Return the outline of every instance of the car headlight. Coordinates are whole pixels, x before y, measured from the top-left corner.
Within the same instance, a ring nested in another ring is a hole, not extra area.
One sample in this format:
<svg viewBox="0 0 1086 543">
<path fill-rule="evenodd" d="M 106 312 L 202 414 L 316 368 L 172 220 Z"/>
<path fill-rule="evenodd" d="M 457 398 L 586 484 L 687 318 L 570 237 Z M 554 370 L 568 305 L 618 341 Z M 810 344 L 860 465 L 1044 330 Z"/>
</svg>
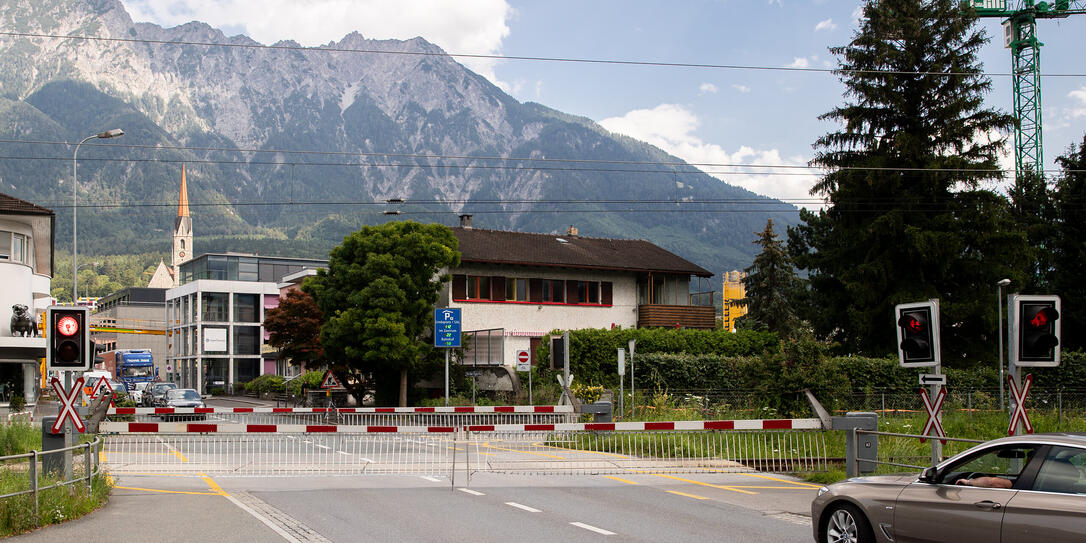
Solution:
<svg viewBox="0 0 1086 543">
<path fill-rule="evenodd" d="M 821 496 L 826 493 L 830 491 L 829 487 L 827 486 L 822 486 L 822 487 L 818 489 L 817 496 Z"/>
</svg>

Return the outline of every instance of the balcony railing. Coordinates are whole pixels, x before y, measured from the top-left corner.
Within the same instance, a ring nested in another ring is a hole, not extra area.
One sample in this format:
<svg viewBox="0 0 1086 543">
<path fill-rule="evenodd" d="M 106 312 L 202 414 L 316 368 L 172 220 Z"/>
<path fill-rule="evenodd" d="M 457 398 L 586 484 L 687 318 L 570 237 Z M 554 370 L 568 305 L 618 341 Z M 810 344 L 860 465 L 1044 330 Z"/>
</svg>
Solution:
<svg viewBox="0 0 1086 543">
<path fill-rule="evenodd" d="M 643 304 L 638 306 L 638 327 L 644 328 L 649 327 L 669 327 L 707 329 L 715 328 L 715 310 L 713 306 L 690 305 L 686 306 L 654 304 Z"/>
</svg>

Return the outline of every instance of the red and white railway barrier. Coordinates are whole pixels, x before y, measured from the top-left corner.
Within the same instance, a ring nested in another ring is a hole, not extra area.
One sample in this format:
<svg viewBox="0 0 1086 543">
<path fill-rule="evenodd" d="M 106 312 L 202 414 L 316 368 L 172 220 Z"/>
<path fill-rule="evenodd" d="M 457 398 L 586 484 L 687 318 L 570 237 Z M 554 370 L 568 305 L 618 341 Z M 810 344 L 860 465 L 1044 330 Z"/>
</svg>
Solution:
<svg viewBox="0 0 1086 543">
<path fill-rule="evenodd" d="M 540 413 L 573 413 L 573 406 L 450 406 L 448 407 L 387 407 L 365 408 L 309 408 L 245 407 L 225 408 L 220 407 L 196 408 L 149 407 L 129 407 L 109 408 L 107 415 L 151 415 L 174 414 L 243 414 L 247 413 L 266 414 L 320 414 L 334 412 L 342 414 L 465 414 Z"/>
<path fill-rule="evenodd" d="M 543 432 L 644 431 L 768 430 L 817 430 L 822 428 L 819 419 L 755 419 L 745 420 L 646 422 L 526 424 L 468 425 L 462 426 L 409 426 L 363 425 L 295 424 L 255 424 L 188 422 L 102 422 L 99 431 L 110 433 L 166 433 L 173 434 L 196 433 L 236 434 L 247 433 L 344 433 L 351 434 L 374 433 L 453 433 L 460 429 L 469 432 L 503 432 L 510 433 Z"/>
</svg>

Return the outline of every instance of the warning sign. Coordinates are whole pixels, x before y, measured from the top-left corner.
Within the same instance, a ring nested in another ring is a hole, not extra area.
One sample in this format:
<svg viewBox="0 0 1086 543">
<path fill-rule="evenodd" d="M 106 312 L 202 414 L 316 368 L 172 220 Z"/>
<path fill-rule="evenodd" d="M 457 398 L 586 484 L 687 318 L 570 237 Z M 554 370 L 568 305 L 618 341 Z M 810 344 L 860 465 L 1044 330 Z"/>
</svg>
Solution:
<svg viewBox="0 0 1086 543">
<path fill-rule="evenodd" d="M 334 375 L 331 370 L 327 370 L 320 385 L 322 389 L 336 389 L 343 388 Z"/>
</svg>

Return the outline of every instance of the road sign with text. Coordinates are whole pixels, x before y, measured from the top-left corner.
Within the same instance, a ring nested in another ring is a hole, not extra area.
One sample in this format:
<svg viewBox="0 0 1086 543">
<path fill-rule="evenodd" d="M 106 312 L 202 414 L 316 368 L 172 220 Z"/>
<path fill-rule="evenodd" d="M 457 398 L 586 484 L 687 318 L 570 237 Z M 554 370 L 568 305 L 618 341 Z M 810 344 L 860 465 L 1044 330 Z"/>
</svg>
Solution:
<svg viewBox="0 0 1086 543">
<path fill-rule="evenodd" d="M 434 334 L 434 346 L 441 348 L 455 348 L 461 346 L 461 312 L 460 308 L 441 308 L 435 309 L 434 316 L 435 329 Z"/>
</svg>

